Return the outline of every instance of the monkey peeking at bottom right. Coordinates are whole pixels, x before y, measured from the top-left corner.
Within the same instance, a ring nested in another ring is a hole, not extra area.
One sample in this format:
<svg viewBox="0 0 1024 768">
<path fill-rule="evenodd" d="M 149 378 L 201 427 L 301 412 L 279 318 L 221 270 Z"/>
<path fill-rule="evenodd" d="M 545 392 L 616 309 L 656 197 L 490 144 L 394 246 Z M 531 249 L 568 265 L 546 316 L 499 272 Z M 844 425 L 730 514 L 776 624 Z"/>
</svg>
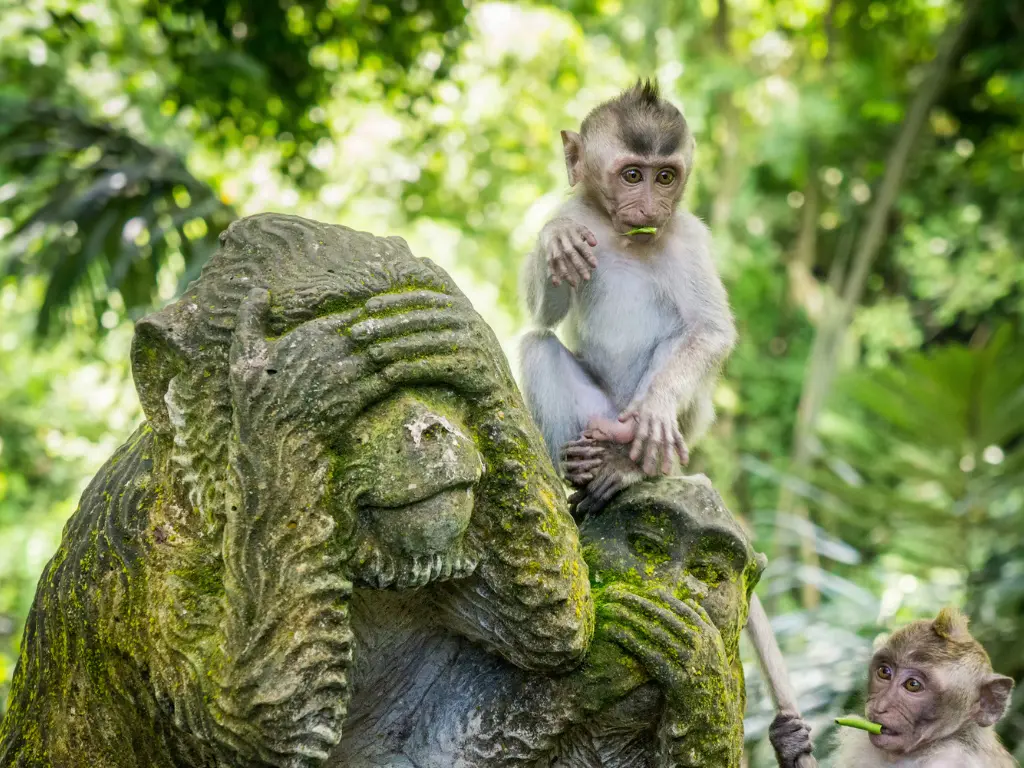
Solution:
<svg viewBox="0 0 1024 768">
<path fill-rule="evenodd" d="M 968 630 L 968 619 L 956 609 L 945 608 L 932 620 L 919 620 L 897 630 L 873 656 L 869 666 L 866 717 L 882 728 L 879 734 L 842 728 L 834 768 L 1016 768 L 1019 764 L 999 741 L 992 727 L 1005 715 L 1014 685 L 1012 678 L 994 673 L 988 654 Z M 781 711 L 770 727 L 770 737 L 780 768 L 794 768 L 799 757 L 812 751 L 808 726 L 800 717 Z"/>
</svg>

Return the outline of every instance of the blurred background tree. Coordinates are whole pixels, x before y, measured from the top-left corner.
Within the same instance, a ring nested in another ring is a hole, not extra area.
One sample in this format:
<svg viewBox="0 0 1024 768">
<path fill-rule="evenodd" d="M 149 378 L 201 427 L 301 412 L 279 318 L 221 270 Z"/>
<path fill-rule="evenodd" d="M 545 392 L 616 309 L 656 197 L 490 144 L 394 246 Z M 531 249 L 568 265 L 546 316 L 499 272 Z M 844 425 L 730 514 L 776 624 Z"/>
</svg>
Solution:
<svg viewBox="0 0 1024 768">
<path fill-rule="evenodd" d="M 87 481 L 140 417 L 126 364 L 132 320 L 172 299 L 208 258 L 224 225 L 238 216 L 273 209 L 406 238 L 416 254 L 433 258 L 456 278 L 511 352 L 525 321 L 517 292 L 517 265 L 566 189 L 557 133 L 639 76 L 654 75 L 685 112 L 698 138 L 698 164 L 688 203 L 711 224 L 742 338 L 717 395 L 719 424 L 694 457 L 772 559 L 762 586 L 823 755 L 828 750 L 830 717 L 857 706 L 864 664 L 876 635 L 952 602 L 968 608 L 1000 671 L 1024 680 L 1024 343 L 1020 333 L 1024 301 L 1024 5 L 1018 0 L 572 0 L 522 3 L 403 0 L 286 0 L 261 5 L 221 0 L 24 0 L 0 5 L 0 599 L 0 708 L 36 581 Z M 749 765 L 773 765 L 764 736 L 771 712 L 755 668 L 750 664 Z M 1024 758 L 1024 693 L 1019 693 L 1002 735 Z"/>
</svg>

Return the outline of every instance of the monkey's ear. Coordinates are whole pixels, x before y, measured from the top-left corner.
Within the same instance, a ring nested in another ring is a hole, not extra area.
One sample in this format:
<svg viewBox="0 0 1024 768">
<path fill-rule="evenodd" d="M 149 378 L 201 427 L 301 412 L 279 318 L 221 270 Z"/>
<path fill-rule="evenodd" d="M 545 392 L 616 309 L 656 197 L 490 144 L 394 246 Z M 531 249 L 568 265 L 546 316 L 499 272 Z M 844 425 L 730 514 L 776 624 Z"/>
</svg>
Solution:
<svg viewBox="0 0 1024 768">
<path fill-rule="evenodd" d="M 969 619 L 955 607 L 945 607 L 939 611 L 933 623 L 933 630 L 941 639 L 957 641 L 970 641 Z"/>
<path fill-rule="evenodd" d="M 133 377 L 141 404 L 146 417 L 155 431 L 160 434 L 168 434 L 173 430 L 164 398 L 172 378 L 183 369 L 186 358 L 183 330 L 177 304 L 172 304 L 164 309 L 146 316 L 136 323 L 130 354 Z"/>
<path fill-rule="evenodd" d="M 564 130 L 560 132 L 563 144 L 568 180 L 571 187 L 576 185 L 580 181 L 581 175 L 581 165 L 583 153 L 583 144 L 581 136 L 576 132 Z"/>
<path fill-rule="evenodd" d="M 979 711 L 975 719 L 983 727 L 989 727 L 998 722 L 1006 714 L 1014 684 L 1014 680 L 1006 676 L 991 673 L 982 683 L 980 689 Z"/>
</svg>

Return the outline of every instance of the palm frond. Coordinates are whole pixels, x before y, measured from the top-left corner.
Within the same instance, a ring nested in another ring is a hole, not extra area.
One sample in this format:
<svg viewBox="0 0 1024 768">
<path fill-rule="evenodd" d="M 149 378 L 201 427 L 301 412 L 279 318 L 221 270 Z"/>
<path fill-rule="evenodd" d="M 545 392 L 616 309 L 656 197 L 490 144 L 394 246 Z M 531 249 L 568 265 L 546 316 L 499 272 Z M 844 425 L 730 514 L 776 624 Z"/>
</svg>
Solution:
<svg viewBox="0 0 1024 768">
<path fill-rule="evenodd" d="M 39 274 L 45 276 L 46 290 L 37 321 L 37 334 L 44 338 L 68 320 L 71 307 L 89 305 L 98 325 L 108 307 L 106 293 L 116 290 L 130 316 L 146 310 L 156 302 L 159 273 L 179 254 L 186 274 L 194 274 L 216 247 L 216 237 L 237 215 L 209 185 L 194 177 L 175 154 L 146 144 L 109 125 L 92 121 L 74 111 L 45 103 L 8 101 L 0 103 L 0 174 L 18 180 L 14 195 L 0 205 L 0 214 L 12 218 L 16 226 L 0 251 L 0 267 L 6 275 Z"/>
</svg>

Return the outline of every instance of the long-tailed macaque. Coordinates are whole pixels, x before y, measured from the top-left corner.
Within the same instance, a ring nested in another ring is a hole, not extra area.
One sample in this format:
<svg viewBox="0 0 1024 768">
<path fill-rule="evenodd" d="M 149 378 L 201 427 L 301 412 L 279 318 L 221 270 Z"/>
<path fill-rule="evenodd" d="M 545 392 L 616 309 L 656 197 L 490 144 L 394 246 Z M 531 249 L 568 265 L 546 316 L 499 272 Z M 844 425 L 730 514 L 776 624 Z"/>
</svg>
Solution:
<svg viewBox="0 0 1024 768">
<path fill-rule="evenodd" d="M 866 717 L 882 727 L 878 735 L 859 730 L 842 729 L 835 768 L 1013 768 L 1019 765 L 997 739 L 992 727 L 1005 715 L 1014 683 L 1012 678 L 994 673 L 986 651 L 969 633 L 967 618 L 954 609 L 943 609 L 934 620 L 917 621 L 895 632 L 870 661 Z M 771 726 L 770 735 L 781 768 L 792 768 L 798 756 L 810 749 L 807 726 L 800 718 L 781 712 Z"/>
<path fill-rule="evenodd" d="M 542 329 L 527 334 L 521 345 L 524 396 L 555 463 L 578 491 L 573 501 L 579 513 L 599 510 L 617 492 L 647 475 L 671 472 L 676 463 L 688 463 L 688 450 L 713 422 L 712 392 L 722 365 L 735 343 L 736 332 L 725 291 L 712 258 L 709 230 L 699 219 L 679 206 L 693 165 L 695 143 L 683 115 L 648 81 L 595 108 L 584 120 L 579 133 L 562 131 L 569 184 L 577 191 L 541 230 L 536 248 L 525 264 L 523 276 L 528 307 Z M 564 320 L 570 352 L 551 330 Z"/>
</svg>

